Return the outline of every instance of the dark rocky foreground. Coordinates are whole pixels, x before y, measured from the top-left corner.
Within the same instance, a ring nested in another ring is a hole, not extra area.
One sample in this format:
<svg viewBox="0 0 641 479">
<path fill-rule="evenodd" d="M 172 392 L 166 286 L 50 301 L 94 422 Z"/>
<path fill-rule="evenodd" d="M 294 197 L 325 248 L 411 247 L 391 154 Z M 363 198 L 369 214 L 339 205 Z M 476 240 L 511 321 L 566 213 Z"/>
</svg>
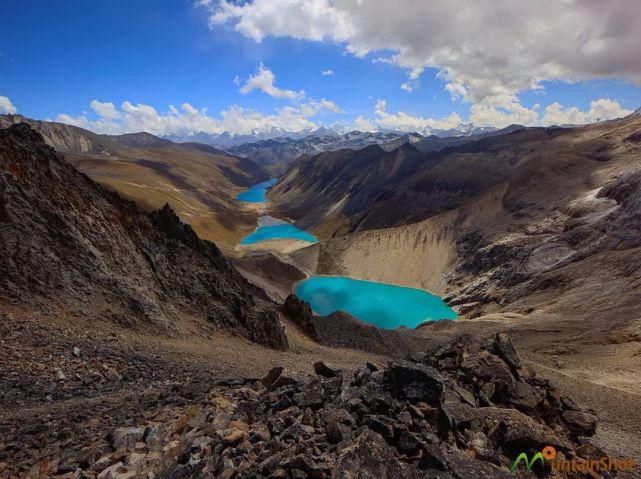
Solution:
<svg viewBox="0 0 641 479">
<path fill-rule="evenodd" d="M 593 413 L 581 408 L 549 382 L 538 378 L 523 366 L 508 337 L 502 334 L 484 342 L 461 337 L 419 361 L 394 361 L 385 366 L 369 364 L 352 373 L 337 370 L 324 363 L 315 363 L 316 376 L 291 376 L 281 368 L 274 368 L 263 380 L 239 378 L 218 382 L 201 402 L 163 406 L 137 426 L 119 427 L 95 445 L 65 461 L 53 460 L 30 473 L 69 478 L 94 477 L 110 479 L 165 477 L 174 479 L 196 477 L 239 478 L 267 477 L 278 478 L 490 478 L 513 477 L 508 468 L 520 452 L 534 453 L 551 444 L 561 457 L 600 457 L 605 454 L 583 441 L 594 433 L 597 422 Z"/>
</svg>

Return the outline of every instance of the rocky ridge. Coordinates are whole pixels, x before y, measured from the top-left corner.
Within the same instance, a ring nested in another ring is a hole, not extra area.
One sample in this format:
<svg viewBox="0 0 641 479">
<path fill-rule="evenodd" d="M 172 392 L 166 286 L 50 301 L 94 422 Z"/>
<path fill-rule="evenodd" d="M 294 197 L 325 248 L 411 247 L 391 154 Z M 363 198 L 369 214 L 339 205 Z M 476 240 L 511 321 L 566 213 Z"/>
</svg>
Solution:
<svg viewBox="0 0 641 479">
<path fill-rule="evenodd" d="M 69 463 L 54 459 L 36 470 L 40 473 L 68 478 L 83 477 L 106 479 L 213 477 L 222 478 L 270 477 L 275 478 L 446 478 L 513 477 L 508 469 L 519 452 L 533 453 L 552 445 L 561 458 L 598 458 L 605 454 L 584 440 L 595 432 L 597 417 L 561 393 L 557 387 L 523 366 L 507 335 L 501 334 L 482 342 L 464 336 L 430 351 L 421 359 L 393 361 L 384 366 L 369 363 L 353 373 L 338 370 L 323 362 L 314 363 L 315 376 L 292 375 L 276 367 L 262 379 L 240 378 L 219 381 L 199 404 L 164 406 L 139 425 L 120 427 Z"/>
<path fill-rule="evenodd" d="M 109 320 L 128 327 L 155 327 L 170 330 L 180 311 L 203 316 L 215 325 L 229 329 L 270 347 L 287 348 L 287 338 L 271 304 L 252 297 L 250 286 L 231 265 L 214 244 L 200 239 L 190 226 L 183 224 L 169 206 L 148 214 L 140 210 L 133 202 L 124 200 L 77 171 L 43 141 L 41 136 L 24 123 L 0 131 L 0 271 L 0 297 L 16 304 L 23 304 L 50 311 L 71 311 L 96 320 Z"/>
</svg>

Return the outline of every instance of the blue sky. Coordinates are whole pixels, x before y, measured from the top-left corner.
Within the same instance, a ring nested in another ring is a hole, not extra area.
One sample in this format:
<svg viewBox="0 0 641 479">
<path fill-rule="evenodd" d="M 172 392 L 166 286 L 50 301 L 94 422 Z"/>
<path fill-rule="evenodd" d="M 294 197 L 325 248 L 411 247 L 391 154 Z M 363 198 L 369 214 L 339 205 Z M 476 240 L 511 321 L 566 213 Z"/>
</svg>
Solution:
<svg viewBox="0 0 641 479">
<path fill-rule="evenodd" d="M 288 11 L 297 0 L 284 3 L 282 9 L 274 8 L 281 0 L 247 2 L 242 6 L 211 1 L 166 0 L 161 2 L 145 0 L 80 3 L 76 1 L 30 2 L 10 0 L 3 5 L 2 29 L 4 41 L 0 47 L 0 109 L 40 119 L 58 119 L 96 130 L 116 132 L 142 128 L 161 134 L 177 132 L 264 129 L 274 125 L 293 130 L 339 122 L 351 127 L 359 116 L 369 128 L 394 128 L 426 131 L 470 121 L 481 126 L 503 126 L 512 122 L 542 124 L 547 106 L 559 104 L 546 121 L 588 122 L 597 118 L 624 114 L 641 106 L 638 67 L 634 59 L 623 58 L 619 64 L 607 63 L 608 49 L 578 66 L 574 60 L 557 59 L 551 67 L 540 68 L 541 60 L 515 61 L 520 52 L 507 49 L 475 67 L 480 73 L 491 63 L 502 67 L 496 81 L 491 74 L 476 78 L 475 70 L 464 67 L 480 56 L 459 64 L 449 60 L 470 51 L 477 41 L 452 38 L 444 45 L 418 30 L 410 36 L 404 31 L 411 18 L 423 16 L 429 22 L 440 6 L 409 2 L 408 7 L 421 9 L 410 17 L 387 20 L 383 5 L 373 0 L 366 12 L 355 4 L 353 11 L 334 11 L 329 19 L 315 12 L 335 8 L 326 0 L 309 0 Z M 514 40 L 504 26 L 488 26 L 487 30 L 506 37 L 486 46 L 492 53 Z M 378 21 L 389 29 L 383 34 L 367 31 L 367 24 Z M 270 72 L 276 93 L 266 88 L 260 72 Z M 259 76 L 256 89 L 241 93 L 251 75 Z M 199 111 L 185 121 L 182 105 L 186 103 Z M 595 16 L 595 43 L 602 33 L 599 17 Z M 171 104 L 179 111 L 173 118 L 164 118 Z M 622 38 L 617 44 L 617 56 L 626 56 L 618 50 L 630 39 Z M 90 108 L 93 100 L 114 107 Z M 604 101 L 590 114 L 591 101 Z M 591 12 L 576 12 L 577 23 Z M 434 43 L 434 50 L 421 51 L 422 45 Z M 285 91 L 304 92 L 295 99 Z M 590 38 L 574 48 L 590 46 Z M 138 105 L 153 107 L 155 114 Z M 114 113 L 100 118 L 105 109 Z M 133 106 L 123 111 L 123 101 Z M 595 71 L 589 70 L 589 61 L 595 64 Z M 305 11 L 311 5 L 322 9 Z M 548 36 L 556 34 L 552 24 Z M 503 65 L 514 63 L 513 71 Z M 453 23 L 451 29 L 466 26 Z M 331 69 L 332 75 L 320 74 Z"/>
</svg>

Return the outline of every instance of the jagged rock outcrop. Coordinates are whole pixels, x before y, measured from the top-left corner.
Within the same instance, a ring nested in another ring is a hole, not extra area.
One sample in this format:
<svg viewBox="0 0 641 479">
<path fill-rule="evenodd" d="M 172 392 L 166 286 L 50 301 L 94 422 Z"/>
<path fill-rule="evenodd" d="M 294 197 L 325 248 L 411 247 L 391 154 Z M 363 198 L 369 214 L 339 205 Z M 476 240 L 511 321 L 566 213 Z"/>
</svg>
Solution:
<svg viewBox="0 0 641 479">
<path fill-rule="evenodd" d="M 24 123 L 0 131 L 0 296 L 6 300 L 52 310 L 67 310 L 89 318 L 106 319 L 128 326 L 151 324 L 169 328 L 180 311 L 204 316 L 212 322 L 270 347 L 287 348 L 287 339 L 271 304 L 252 298 L 247 284 L 213 243 L 199 239 L 190 226 L 183 224 L 169 206 L 150 214 L 144 213 L 132 202 L 123 200 L 116 194 L 108 191 L 77 171 L 43 141 L 41 136 Z"/>
<path fill-rule="evenodd" d="M 394 330 L 382 329 L 365 323 L 342 311 L 337 311 L 325 316 L 318 316 L 313 313 L 308 303 L 291 294 L 280 308 L 281 313 L 300 328 L 307 335 L 319 343 L 332 347 L 356 349 L 394 357 L 403 358 L 413 351 L 422 349 L 424 339 L 412 333 L 408 330 Z"/>
<path fill-rule="evenodd" d="M 520 367 L 520 361 L 507 335 L 480 342 L 463 337 L 445 346 L 421 363 L 403 361 L 391 362 L 385 367 L 369 363 L 353 373 L 339 371 L 326 364 L 315 364 L 316 376 L 291 376 L 277 367 L 262 380 L 223 381 L 199 406 L 165 407 L 144 424 L 116 429 L 104 444 L 103 453 L 84 460 L 83 465 L 57 464 L 87 477 L 108 477 L 325 478 L 451 478 L 466 479 L 513 477 L 508 469 L 520 452 L 531 454 L 551 445 L 565 458 L 583 457 L 578 437 L 593 435 L 596 419 L 592 413 L 582 409 L 552 385 Z"/>
</svg>

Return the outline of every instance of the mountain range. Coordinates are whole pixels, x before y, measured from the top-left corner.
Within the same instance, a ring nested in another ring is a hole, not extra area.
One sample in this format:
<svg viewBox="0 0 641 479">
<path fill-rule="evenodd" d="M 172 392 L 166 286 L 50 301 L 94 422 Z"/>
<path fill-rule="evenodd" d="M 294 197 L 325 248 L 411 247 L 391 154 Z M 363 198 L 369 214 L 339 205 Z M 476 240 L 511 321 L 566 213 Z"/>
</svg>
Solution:
<svg viewBox="0 0 641 479">
<path fill-rule="evenodd" d="M 379 129 L 371 131 L 359 131 L 338 123 L 327 127 L 323 126 L 296 131 L 292 131 L 281 128 L 272 127 L 268 129 L 256 130 L 248 134 L 233 134 L 229 132 L 213 133 L 198 132 L 180 135 L 176 134 L 166 135 L 162 137 L 175 142 L 195 142 L 213 145 L 221 148 L 238 146 L 249 143 L 254 143 L 265 140 L 280 139 L 300 140 L 309 137 L 338 137 L 343 135 L 359 133 L 364 134 L 402 136 L 406 134 L 425 136 L 432 135 L 442 137 L 474 135 L 488 133 L 496 130 L 496 128 L 488 127 L 477 127 L 470 123 L 463 123 L 451 129 L 437 129 L 426 127 L 413 132 L 389 129 Z"/>
<path fill-rule="evenodd" d="M 573 457 L 584 457 L 588 435 L 600 448 L 590 454 L 638 457 L 641 413 L 638 407 L 641 217 L 641 116 L 576 128 L 509 128 L 505 131 L 465 137 L 392 137 L 386 144 L 305 154 L 294 160 L 267 195 L 269 202 L 261 207 L 246 207 L 233 200 L 237 192 L 270 176 L 263 166 L 204 144 L 179 144 L 145 133 L 107 136 L 66 125 L 0 116 L 0 331 L 4 347 L 0 371 L 0 473 L 45 477 L 69 474 L 108 477 L 134 473 L 159 477 L 190 477 L 206 471 L 223 478 L 226 470 L 243 470 L 253 477 L 340 477 L 346 467 L 378 477 L 435 477 L 430 471 L 461 478 L 504 477 L 518 451 L 553 445 Z M 430 290 L 458 312 L 459 321 L 435 321 L 413 329 L 382 330 L 339 311 L 321 318 L 291 293 L 300 279 L 324 273 Z M 313 232 L 320 242 L 295 249 L 240 252 L 234 245 L 265 212 Z M 553 380 L 595 409 L 575 404 Z M 214 212 L 211 229 L 203 228 L 199 213 Z"/>
</svg>

